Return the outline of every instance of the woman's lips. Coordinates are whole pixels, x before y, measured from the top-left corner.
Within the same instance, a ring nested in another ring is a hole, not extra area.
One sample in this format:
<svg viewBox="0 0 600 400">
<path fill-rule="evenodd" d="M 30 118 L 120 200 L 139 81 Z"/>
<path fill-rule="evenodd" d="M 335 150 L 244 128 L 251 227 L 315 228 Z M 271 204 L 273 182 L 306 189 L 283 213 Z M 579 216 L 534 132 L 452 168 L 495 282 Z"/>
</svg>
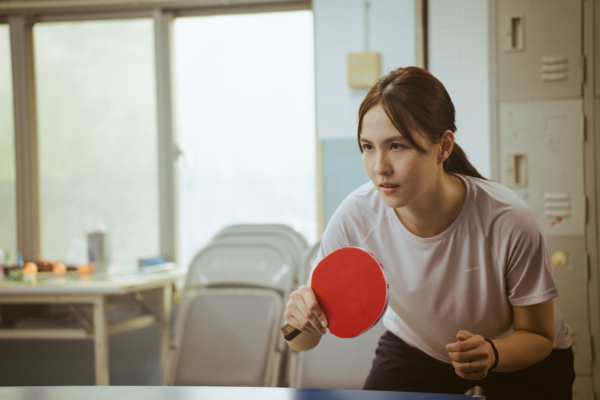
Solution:
<svg viewBox="0 0 600 400">
<path fill-rule="evenodd" d="M 385 194 L 392 194 L 396 192 L 399 188 L 399 186 L 397 185 L 381 185 L 382 191 Z"/>
</svg>

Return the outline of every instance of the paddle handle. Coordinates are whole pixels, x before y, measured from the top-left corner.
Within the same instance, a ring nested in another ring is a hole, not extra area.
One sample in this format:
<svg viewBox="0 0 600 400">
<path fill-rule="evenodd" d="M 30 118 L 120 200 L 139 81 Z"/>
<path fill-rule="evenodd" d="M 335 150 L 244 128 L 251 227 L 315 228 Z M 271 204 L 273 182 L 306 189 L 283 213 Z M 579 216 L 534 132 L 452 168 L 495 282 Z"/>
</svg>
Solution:
<svg viewBox="0 0 600 400">
<path fill-rule="evenodd" d="M 286 323 L 280 328 L 285 340 L 290 341 L 297 337 L 302 331 L 301 331 Z"/>
</svg>

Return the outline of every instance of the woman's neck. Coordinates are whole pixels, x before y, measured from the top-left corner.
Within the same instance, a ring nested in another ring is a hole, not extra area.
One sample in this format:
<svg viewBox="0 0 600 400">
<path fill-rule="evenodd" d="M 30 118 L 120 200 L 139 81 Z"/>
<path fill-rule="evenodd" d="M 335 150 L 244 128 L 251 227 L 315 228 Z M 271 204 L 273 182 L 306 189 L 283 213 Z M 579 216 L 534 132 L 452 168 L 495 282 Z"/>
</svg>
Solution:
<svg viewBox="0 0 600 400">
<path fill-rule="evenodd" d="M 396 214 L 402 223 L 410 232 L 419 237 L 427 238 L 437 236 L 446 230 L 456 219 L 460 213 L 465 203 L 467 190 L 463 181 L 459 178 L 451 174 L 443 173 L 440 177 L 440 182 L 433 185 L 433 189 L 406 206 L 395 210 Z"/>
</svg>

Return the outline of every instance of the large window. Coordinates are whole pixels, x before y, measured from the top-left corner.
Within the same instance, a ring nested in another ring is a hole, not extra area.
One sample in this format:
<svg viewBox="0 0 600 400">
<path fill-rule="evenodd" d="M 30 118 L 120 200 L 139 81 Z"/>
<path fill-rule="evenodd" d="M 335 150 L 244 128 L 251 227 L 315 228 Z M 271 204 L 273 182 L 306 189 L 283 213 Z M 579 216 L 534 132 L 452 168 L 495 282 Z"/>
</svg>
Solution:
<svg viewBox="0 0 600 400">
<path fill-rule="evenodd" d="M 256 223 L 271 222 L 285 223 L 297 228 L 311 241 L 316 240 L 315 147 L 313 25 L 311 11 L 184 18 L 175 20 L 175 39 L 177 127 L 182 148 L 186 153 L 186 162 L 182 162 L 181 197 L 183 263 L 187 265 L 196 252 L 204 246 L 218 230 L 229 224 L 248 222 Z"/>
<path fill-rule="evenodd" d="M 12 82 L 10 48 L 9 31 L 8 25 L 0 25 L 0 249 L 9 254 L 10 258 L 9 262 L 15 262 L 16 244 L 16 217 L 15 158 L 14 135 L 13 104 Z"/>
<path fill-rule="evenodd" d="M 35 65 L 37 84 L 39 139 L 42 255 L 58 261 L 79 262 L 87 260 L 85 233 L 97 229 L 108 230 L 112 251 L 112 260 L 123 269 L 137 267 L 137 259 L 158 255 L 158 184 L 155 73 L 153 20 L 149 19 L 53 23 L 39 23 L 34 26 Z"/>
</svg>

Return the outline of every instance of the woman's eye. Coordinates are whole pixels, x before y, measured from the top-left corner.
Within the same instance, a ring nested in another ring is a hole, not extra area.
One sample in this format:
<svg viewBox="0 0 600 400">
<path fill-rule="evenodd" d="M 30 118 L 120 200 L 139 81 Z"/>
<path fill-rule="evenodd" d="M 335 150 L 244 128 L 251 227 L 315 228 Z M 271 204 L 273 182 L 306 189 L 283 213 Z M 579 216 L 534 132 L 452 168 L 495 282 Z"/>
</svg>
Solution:
<svg viewBox="0 0 600 400">
<path fill-rule="evenodd" d="M 363 143 L 362 146 L 363 150 L 368 151 L 368 150 L 372 150 L 372 146 L 369 144 Z"/>
<path fill-rule="evenodd" d="M 395 150 L 399 150 L 405 148 L 405 146 L 401 144 L 397 143 L 392 143 L 391 146 L 392 149 Z"/>
</svg>

